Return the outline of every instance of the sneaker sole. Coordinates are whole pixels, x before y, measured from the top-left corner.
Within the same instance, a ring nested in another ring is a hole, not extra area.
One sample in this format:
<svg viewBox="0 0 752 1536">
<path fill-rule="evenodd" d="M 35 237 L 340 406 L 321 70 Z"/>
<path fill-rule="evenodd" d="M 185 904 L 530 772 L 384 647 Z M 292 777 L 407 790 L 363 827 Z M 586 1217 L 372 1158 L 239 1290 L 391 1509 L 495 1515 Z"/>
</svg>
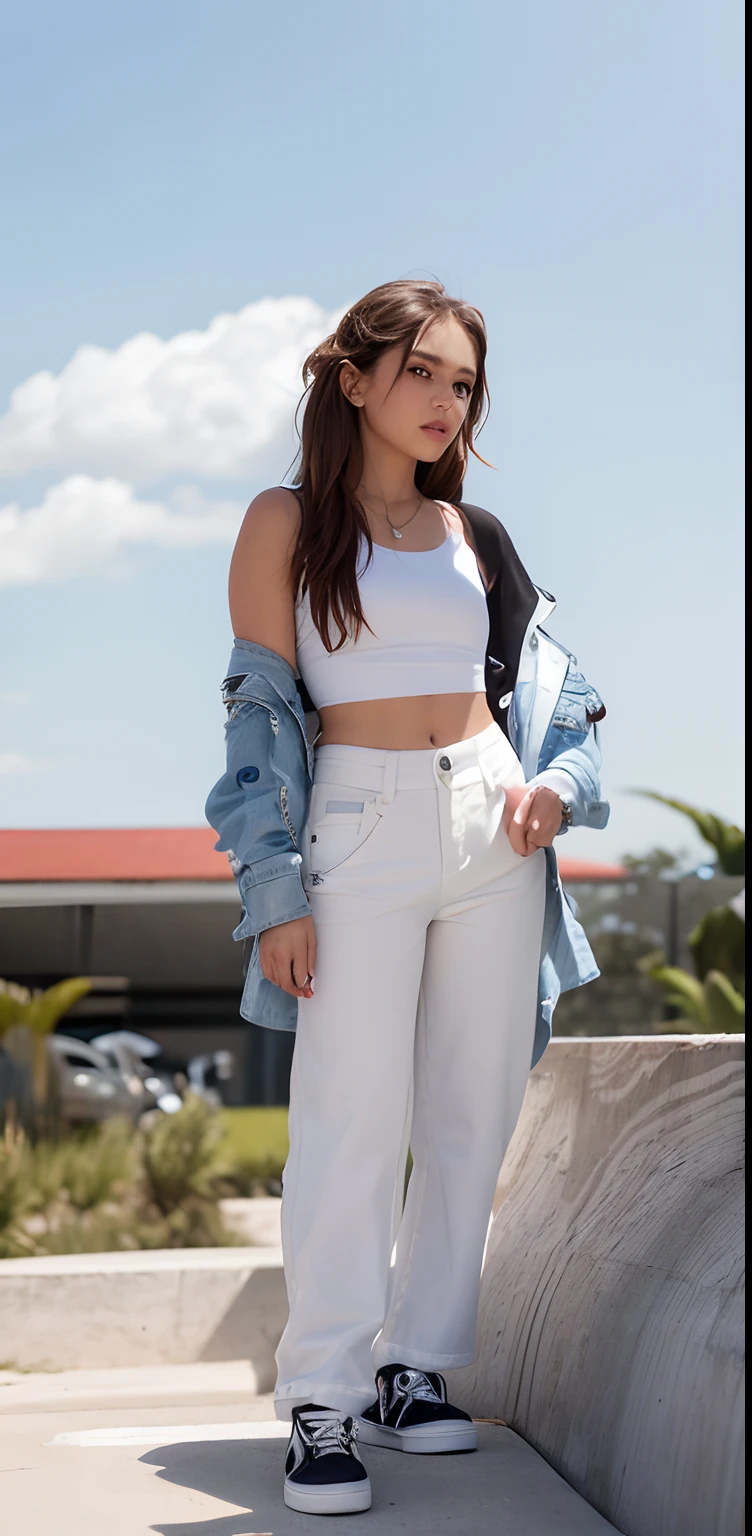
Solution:
<svg viewBox="0 0 752 1536">
<path fill-rule="evenodd" d="M 316 1488 L 293 1484 L 286 1480 L 284 1484 L 284 1502 L 287 1507 L 298 1512 L 322 1515 L 348 1514 L 368 1510 L 371 1506 L 372 1498 L 370 1481 L 366 1479 L 351 1483 L 326 1485 Z"/>
<path fill-rule="evenodd" d="M 475 1425 L 468 1422 L 453 1423 L 441 1422 L 437 1424 L 398 1429 L 376 1424 L 361 1418 L 358 1422 L 358 1442 L 362 1444 L 414 1454 L 438 1454 L 450 1452 L 465 1452 L 477 1450 L 478 1434 Z"/>
</svg>

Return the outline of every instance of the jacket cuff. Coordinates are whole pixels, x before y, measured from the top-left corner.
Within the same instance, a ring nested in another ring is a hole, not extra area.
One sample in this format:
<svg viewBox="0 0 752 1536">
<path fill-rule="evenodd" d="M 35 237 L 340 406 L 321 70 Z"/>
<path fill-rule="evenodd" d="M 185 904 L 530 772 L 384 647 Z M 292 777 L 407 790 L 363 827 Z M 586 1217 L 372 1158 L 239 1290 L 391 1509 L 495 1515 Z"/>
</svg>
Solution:
<svg viewBox="0 0 752 1536">
<path fill-rule="evenodd" d="M 572 820 L 573 824 L 580 820 L 581 796 L 581 789 L 574 777 L 562 769 L 548 768 L 537 775 L 528 783 L 527 788 L 535 786 L 548 787 L 555 791 L 562 801 L 570 805 L 572 809 Z M 562 824 L 556 836 L 563 836 L 570 830 L 568 825 Z"/>
<path fill-rule="evenodd" d="M 282 856 L 276 855 L 255 865 L 251 870 L 247 865 L 238 876 L 238 884 L 243 910 L 243 918 L 231 937 L 236 940 L 254 936 L 272 927 L 310 915 L 311 908 L 302 885 L 300 854 Z"/>
<path fill-rule="evenodd" d="M 551 767 L 541 772 L 528 782 L 526 787 L 541 786 L 552 788 L 562 800 L 574 807 L 579 805 L 581 794 L 580 787 L 574 777 L 564 770 Z"/>
</svg>

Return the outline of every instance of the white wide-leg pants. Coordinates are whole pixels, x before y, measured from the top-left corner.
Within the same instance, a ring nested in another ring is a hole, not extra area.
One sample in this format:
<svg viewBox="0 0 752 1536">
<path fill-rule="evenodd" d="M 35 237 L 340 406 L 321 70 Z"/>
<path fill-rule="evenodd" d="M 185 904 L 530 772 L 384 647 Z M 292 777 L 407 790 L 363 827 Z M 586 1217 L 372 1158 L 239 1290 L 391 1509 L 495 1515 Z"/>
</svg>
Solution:
<svg viewBox="0 0 752 1536">
<path fill-rule="evenodd" d="M 290 1153 L 283 1180 L 282 1237 L 290 1316 L 277 1353 L 277 1417 L 288 1418 L 293 1405 L 312 1402 L 348 1413 L 360 1412 L 374 1399 L 374 1369 L 391 1362 L 429 1370 L 470 1364 L 474 1356 L 480 1273 L 497 1176 L 522 1104 L 532 1056 L 545 893 L 544 851 L 516 856 L 501 825 L 505 786 L 525 783 L 521 764 L 496 724 L 474 737 L 441 749 L 392 751 L 334 745 L 318 748 L 302 857 L 317 933 L 315 996 L 299 1002 L 290 1102 Z M 401 1203 L 408 1143 L 414 1163 L 404 1210 Z"/>
</svg>

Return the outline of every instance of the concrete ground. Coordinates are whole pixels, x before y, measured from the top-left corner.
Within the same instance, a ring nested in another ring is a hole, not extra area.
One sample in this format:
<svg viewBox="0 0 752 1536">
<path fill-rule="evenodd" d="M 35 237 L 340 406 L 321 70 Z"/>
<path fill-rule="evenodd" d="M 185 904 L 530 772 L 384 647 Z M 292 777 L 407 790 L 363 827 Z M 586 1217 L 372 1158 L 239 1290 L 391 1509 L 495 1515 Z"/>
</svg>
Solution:
<svg viewBox="0 0 752 1536">
<path fill-rule="evenodd" d="M 373 1510 L 361 1517 L 306 1517 L 286 1510 L 280 1497 L 286 1428 L 275 1421 L 270 1397 L 252 1395 L 252 1374 L 245 1361 L 193 1365 L 87 1370 L 44 1375 L 0 1372 L 0 1506 L 4 1536 L 274 1536 L 352 1535 L 356 1528 L 375 1536 L 404 1532 L 418 1536 L 596 1536 L 614 1536 L 614 1527 L 595 1512 L 524 1442 L 503 1425 L 481 1424 L 479 1453 L 464 1456 L 418 1457 L 368 1449 L 365 1454 L 374 1491 Z"/>
</svg>

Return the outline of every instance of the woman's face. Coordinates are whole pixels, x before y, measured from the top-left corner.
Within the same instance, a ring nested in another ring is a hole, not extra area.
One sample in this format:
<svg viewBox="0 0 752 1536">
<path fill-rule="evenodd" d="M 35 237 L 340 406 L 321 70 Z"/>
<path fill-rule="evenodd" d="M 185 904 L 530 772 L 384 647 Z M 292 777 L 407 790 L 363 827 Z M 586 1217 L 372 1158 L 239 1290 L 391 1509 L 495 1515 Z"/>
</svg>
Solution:
<svg viewBox="0 0 752 1536">
<path fill-rule="evenodd" d="M 373 436 L 417 461 L 434 462 L 439 459 L 459 432 L 466 416 L 477 371 L 475 348 L 468 333 L 452 315 L 431 323 L 422 333 L 403 367 L 401 363 L 402 348 L 398 346 L 387 349 L 368 373 L 361 373 L 350 364 L 344 364 L 340 374 L 342 386 L 347 396 L 362 412 L 365 424 Z"/>
</svg>

